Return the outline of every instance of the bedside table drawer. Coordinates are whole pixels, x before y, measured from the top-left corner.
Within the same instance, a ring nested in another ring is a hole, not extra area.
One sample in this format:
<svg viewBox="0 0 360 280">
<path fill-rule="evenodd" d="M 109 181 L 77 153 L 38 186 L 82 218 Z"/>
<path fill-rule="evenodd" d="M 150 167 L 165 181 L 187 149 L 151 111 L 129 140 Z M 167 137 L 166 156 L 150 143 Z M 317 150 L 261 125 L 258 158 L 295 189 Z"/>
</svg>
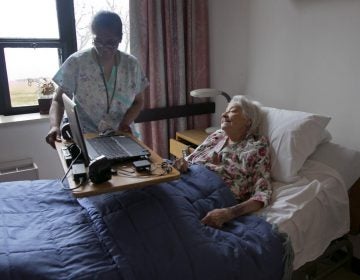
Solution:
<svg viewBox="0 0 360 280">
<path fill-rule="evenodd" d="M 170 139 L 169 143 L 170 147 L 170 154 L 176 157 L 177 158 L 182 158 L 183 156 L 183 155 L 182 151 L 188 149 L 188 153 L 190 153 L 194 151 L 194 148 L 190 147 L 187 145 L 181 142 L 174 139 Z"/>
</svg>

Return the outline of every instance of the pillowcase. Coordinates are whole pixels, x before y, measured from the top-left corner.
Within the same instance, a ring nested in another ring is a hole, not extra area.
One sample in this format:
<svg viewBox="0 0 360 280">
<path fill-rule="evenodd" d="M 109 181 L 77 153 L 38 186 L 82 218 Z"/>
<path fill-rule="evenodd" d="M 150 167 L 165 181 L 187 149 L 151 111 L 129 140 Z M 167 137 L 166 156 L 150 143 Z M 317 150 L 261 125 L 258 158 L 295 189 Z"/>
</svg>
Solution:
<svg viewBox="0 0 360 280">
<path fill-rule="evenodd" d="M 304 163 L 307 158 L 313 153 L 319 144 L 329 141 L 331 137 L 330 133 L 325 129 L 331 118 L 330 117 L 304 112 L 273 108 L 269 107 L 262 107 L 263 114 L 262 122 L 260 128 L 260 134 L 268 137 L 270 144 L 270 152 L 272 167 L 271 175 L 274 180 L 287 183 L 292 183 L 298 179 L 297 173 Z"/>
</svg>

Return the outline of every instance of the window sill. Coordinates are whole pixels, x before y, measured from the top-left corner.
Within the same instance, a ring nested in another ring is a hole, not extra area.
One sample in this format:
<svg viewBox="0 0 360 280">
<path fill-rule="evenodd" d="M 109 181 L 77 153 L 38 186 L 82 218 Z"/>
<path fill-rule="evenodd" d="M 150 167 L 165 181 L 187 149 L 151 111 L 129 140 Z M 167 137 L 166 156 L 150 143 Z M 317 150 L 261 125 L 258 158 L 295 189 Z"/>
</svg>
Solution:
<svg viewBox="0 0 360 280">
<path fill-rule="evenodd" d="M 14 115 L 8 116 L 0 115 L 0 127 L 10 126 L 13 125 L 21 123 L 26 123 L 41 122 L 45 121 L 48 122 L 49 120 L 49 115 L 41 115 L 38 113 L 30 113 L 32 114 L 28 114 Z"/>
</svg>

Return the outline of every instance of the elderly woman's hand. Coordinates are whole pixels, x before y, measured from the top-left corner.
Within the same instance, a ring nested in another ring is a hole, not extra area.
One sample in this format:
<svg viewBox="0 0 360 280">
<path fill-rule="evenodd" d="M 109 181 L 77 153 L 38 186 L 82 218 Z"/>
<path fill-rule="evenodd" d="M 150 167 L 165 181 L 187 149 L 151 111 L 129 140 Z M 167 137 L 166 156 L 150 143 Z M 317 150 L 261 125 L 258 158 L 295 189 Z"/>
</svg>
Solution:
<svg viewBox="0 0 360 280">
<path fill-rule="evenodd" d="M 176 169 L 182 173 L 185 173 L 188 169 L 188 162 L 183 158 L 178 158 L 174 161 L 173 165 Z"/>
<path fill-rule="evenodd" d="M 215 209 L 207 213 L 207 214 L 201 221 L 203 224 L 208 225 L 215 228 L 220 228 L 224 225 L 223 224 L 233 219 L 234 217 L 231 209 L 229 208 L 221 208 L 219 209 Z"/>
</svg>

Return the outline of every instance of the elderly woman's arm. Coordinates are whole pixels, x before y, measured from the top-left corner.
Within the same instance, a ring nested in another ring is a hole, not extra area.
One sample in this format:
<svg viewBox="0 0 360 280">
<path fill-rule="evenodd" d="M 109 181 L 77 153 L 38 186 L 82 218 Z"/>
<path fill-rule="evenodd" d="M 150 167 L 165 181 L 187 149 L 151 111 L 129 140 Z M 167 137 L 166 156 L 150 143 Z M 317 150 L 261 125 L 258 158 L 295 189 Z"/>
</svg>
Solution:
<svg viewBox="0 0 360 280">
<path fill-rule="evenodd" d="M 187 171 L 190 163 L 198 162 L 203 163 L 207 161 L 207 157 L 213 147 L 217 142 L 216 143 L 214 139 L 220 139 L 219 135 L 223 134 L 222 133 L 222 132 L 217 131 L 207 137 L 192 153 L 185 158 L 178 158 L 174 161 L 173 165 L 176 169 L 182 173 L 188 172 Z"/>
<path fill-rule="evenodd" d="M 254 166 L 251 185 L 252 185 L 252 195 L 249 199 L 234 206 L 226 208 L 215 209 L 207 213 L 207 215 L 200 221 L 205 224 L 217 228 L 221 228 L 223 224 L 237 217 L 255 212 L 268 205 L 272 192 L 270 173 L 270 169 L 271 165 L 270 160 L 270 152 L 267 140 L 266 138 L 262 138 L 258 147 L 257 156 L 257 160 Z"/>
<path fill-rule="evenodd" d="M 204 224 L 211 226 L 215 228 L 221 228 L 224 223 L 228 222 L 233 219 L 240 216 L 257 211 L 263 207 L 263 202 L 262 202 L 256 200 L 250 199 L 231 207 L 218 209 L 215 209 L 207 213 L 207 215 L 200 221 Z"/>
</svg>

